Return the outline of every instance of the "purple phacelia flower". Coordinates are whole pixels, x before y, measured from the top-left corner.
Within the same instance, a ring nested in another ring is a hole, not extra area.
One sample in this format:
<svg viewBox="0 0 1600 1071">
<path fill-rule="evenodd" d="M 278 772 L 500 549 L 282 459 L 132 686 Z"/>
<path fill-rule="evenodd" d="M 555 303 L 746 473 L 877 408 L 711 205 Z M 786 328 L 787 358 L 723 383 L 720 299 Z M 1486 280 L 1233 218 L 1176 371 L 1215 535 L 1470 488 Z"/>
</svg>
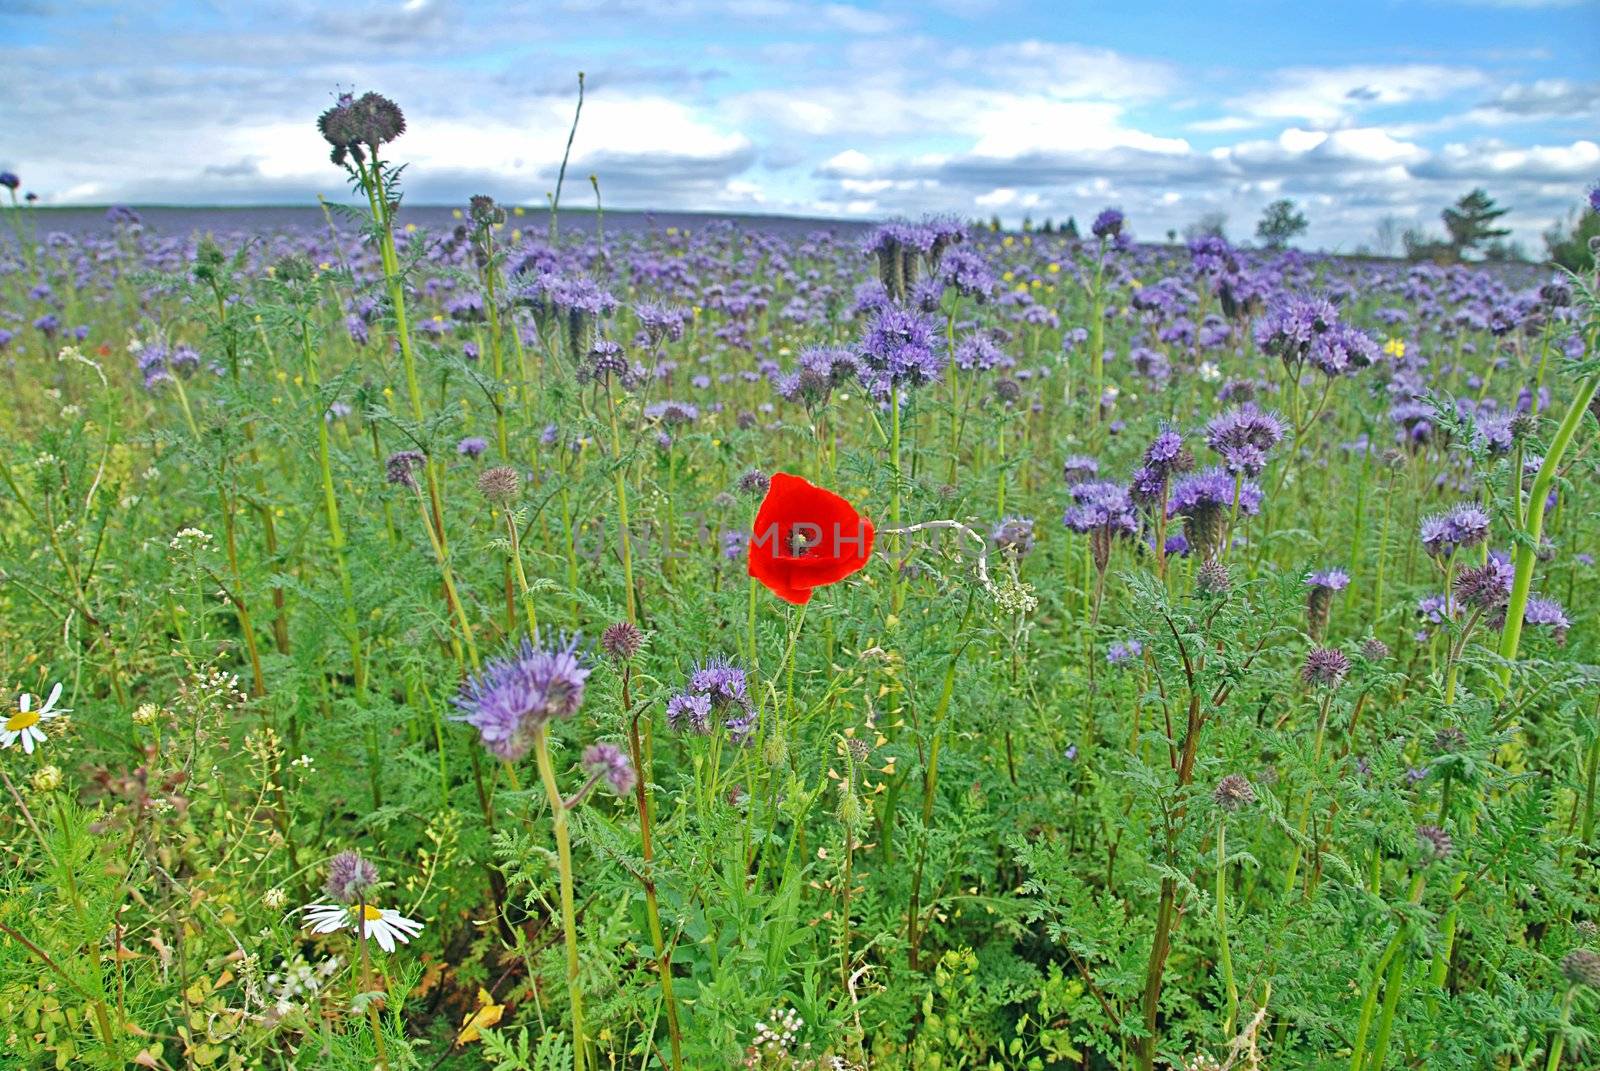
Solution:
<svg viewBox="0 0 1600 1071">
<path fill-rule="evenodd" d="M 544 646 L 537 637 L 524 636 L 518 646 L 505 656 L 488 661 L 480 672 L 467 678 L 454 701 L 461 714 L 452 717 L 478 729 L 482 745 L 494 756 L 511 762 L 520 759 L 532 748 L 537 734 L 552 718 L 570 718 L 580 707 L 589 671 L 579 660 L 576 637 Z"/>
<path fill-rule="evenodd" d="M 596 743 L 585 749 L 582 758 L 583 764 L 593 778 L 604 779 L 615 795 L 624 796 L 633 789 L 636 783 L 635 770 L 627 753 L 615 745 L 607 743 Z"/>
<path fill-rule="evenodd" d="M 1481 544 L 1488 535 L 1491 520 L 1486 511 L 1473 503 L 1463 503 L 1443 513 L 1424 518 L 1420 526 L 1420 538 L 1428 553 L 1436 557 L 1449 557 L 1457 551 Z"/>
</svg>

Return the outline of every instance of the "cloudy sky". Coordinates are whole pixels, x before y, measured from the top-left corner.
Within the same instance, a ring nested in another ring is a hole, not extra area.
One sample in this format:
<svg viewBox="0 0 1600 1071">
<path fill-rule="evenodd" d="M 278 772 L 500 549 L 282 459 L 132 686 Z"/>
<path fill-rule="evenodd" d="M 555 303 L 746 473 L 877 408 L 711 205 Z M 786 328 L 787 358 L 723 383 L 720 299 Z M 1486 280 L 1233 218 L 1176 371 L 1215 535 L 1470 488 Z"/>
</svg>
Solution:
<svg viewBox="0 0 1600 1071">
<path fill-rule="evenodd" d="M 874 218 L 939 210 L 1007 219 L 1088 216 L 1109 203 L 1124 207 L 1136 233 L 1155 238 L 1211 212 L 1227 213 L 1229 234 L 1248 238 L 1264 203 L 1283 195 L 1299 200 L 1312 224 L 1305 244 L 1344 250 L 1368 241 L 1384 216 L 1436 227 L 1439 208 L 1477 184 L 1514 209 L 1508 221 L 1529 246 L 1600 177 L 1600 7 L 1592 0 L 1345 0 L 1313 5 L 1254 0 L 1123 3 L 989 0 L 368 0 L 6 1 L 0 8 L 0 62 L 8 88 L 0 116 L 0 168 L 15 170 L 46 203 L 300 203 L 345 192 L 313 125 L 338 88 L 378 89 L 404 106 L 411 128 L 393 149 L 408 164 L 407 197 L 448 204 L 483 191 L 509 202 L 543 204 L 567 134 L 580 69 L 590 87 L 575 145 L 570 200 L 585 203 L 594 171 L 609 207 L 697 209 Z"/>
</svg>

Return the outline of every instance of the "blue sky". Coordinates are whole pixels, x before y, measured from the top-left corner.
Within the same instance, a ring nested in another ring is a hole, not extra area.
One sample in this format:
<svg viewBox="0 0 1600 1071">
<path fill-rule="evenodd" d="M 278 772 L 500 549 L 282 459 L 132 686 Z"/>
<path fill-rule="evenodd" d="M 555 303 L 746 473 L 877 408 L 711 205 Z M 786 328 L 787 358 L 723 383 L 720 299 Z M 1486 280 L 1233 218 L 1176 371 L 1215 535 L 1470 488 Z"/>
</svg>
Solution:
<svg viewBox="0 0 1600 1071">
<path fill-rule="evenodd" d="M 295 203 L 344 192 L 312 124 L 339 87 L 384 91 L 404 106 L 411 128 L 393 149 L 406 162 L 408 197 L 447 204 L 483 191 L 509 202 L 544 203 L 571 119 L 576 71 L 586 71 L 590 90 L 574 150 L 572 201 L 587 201 L 593 171 L 608 205 L 874 217 L 934 211 L 1080 219 L 1114 203 L 1150 238 L 1221 212 L 1233 237 L 1248 238 L 1265 203 L 1294 197 L 1313 223 L 1305 244 L 1348 250 L 1369 242 L 1384 220 L 1436 228 L 1439 208 L 1477 184 L 1514 209 L 1508 221 L 1529 246 L 1600 177 L 1600 6 L 1584 0 L 1352 0 L 1327 4 L 1010 2 L 1006 0 L 535 0 L 395 0 L 97 3 L 92 0 L 11 0 L 0 13 L 0 56 L 12 84 L 0 130 L 0 160 L 48 203 Z"/>
</svg>

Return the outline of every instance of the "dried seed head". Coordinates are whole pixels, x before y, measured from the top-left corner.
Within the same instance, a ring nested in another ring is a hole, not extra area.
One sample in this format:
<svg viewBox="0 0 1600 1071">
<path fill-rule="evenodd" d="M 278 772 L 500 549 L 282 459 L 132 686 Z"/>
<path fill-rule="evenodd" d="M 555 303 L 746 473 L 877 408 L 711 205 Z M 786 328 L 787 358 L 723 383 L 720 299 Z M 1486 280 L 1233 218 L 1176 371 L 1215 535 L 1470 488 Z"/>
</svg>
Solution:
<svg viewBox="0 0 1600 1071">
<path fill-rule="evenodd" d="M 1340 684 L 1350 669 L 1349 658 L 1336 648 L 1319 647 L 1312 650 L 1307 654 L 1301 669 L 1302 678 L 1307 684 L 1319 687 L 1334 688 Z"/>
<path fill-rule="evenodd" d="M 1600 955 L 1588 949 L 1578 948 L 1568 952 L 1561 962 L 1562 972 L 1570 983 L 1591 988 L 1600 988 Z"/>
<path fill-rule="evenodd" d="M 1467 737 L 1464 731 L 1454 726 L 1447 726 L 1435 732 L 1434 741 L 1435 749 L 1442 753 L 1453 753 L 1461 750 L 1467 745 Z"/>
<path fill-rule="evenodd" d="M 1386 660 L 1390 653 L 1389 647 L 1382 640 L 1372 637 L 1364 641 L 1360 648 L 1360 655 L 1369 662 L 1380 662 Z"/>
<path fill-rule="evenodd" d="M 516 469 L 506 466 L 498 466 L 484 470 L 477 479 L 477 488 L 486 499 L 498 505 L 505 505 L 517 497 L 520 490 L 520 478 Z"/>
<path fill-rule="evenodd" d="M 1442 860 L 1449 856 L 1453 849 L 1453 842 L 1449 833 L 1440 827 L 1433 825 L 1420 825 L 1415 829 L 1421 858 L 1424 864 Z"/>
<path fill-rule="evenodd" d="M 1237 774 L 1229 774 L 1220 779 L 1213 792 L 1213 800 L 1220 809 L 1231 813 L 1255 803 L 1256 795 L 1252 785 L 1244 776 Z"/>
<path fill-rule="evenodd" d="M 1201 564 L 1196 574 L 1196 588 L 1201 594 L 1211 597 L 1217 597 L 1227 594 L 1231 586 L 1231 578 L 1226 566 L 1222 562 L 1214 560 L 1207 560 Z"/>
<path fill-rule="evenodd" d="M 609 626 L 601 633 L 600 646 L 611 658 L 620 663 L 630 661 L 641 648 L 644 638 L 642 633 L 633 623 L 626 621 L 619 621 Z"/>
</svg>

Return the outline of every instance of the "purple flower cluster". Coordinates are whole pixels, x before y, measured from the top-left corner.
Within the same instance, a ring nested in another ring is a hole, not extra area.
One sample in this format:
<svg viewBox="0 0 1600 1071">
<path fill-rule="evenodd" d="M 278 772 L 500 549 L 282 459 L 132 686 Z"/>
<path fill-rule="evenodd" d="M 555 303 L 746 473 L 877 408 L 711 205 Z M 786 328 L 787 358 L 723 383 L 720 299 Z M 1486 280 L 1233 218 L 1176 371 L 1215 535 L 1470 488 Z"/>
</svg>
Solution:
<svg viewBox="0 0 1600 1071">
<path fill-rule="evenodd" d="M 1096 239 L 1114 239 L 1120 236 L 1125 225 L 1125 214 L 1117 208 L 1106 208 L 1097 214 L 1091 225 L 1091 232 Z"/>
<path fill-rule="evenodd" d="M 703 735 L 711 731 L 713 714 L 723 716 L 725 728 L 736 743 L 747 743 L 754 729 L 746 673 L 727 659 L 718 657 L 697 665 L 690 674 L 687 688 L 669 699 L 666 706 L 666 717 L 669 729 Z"/>
<path fill-rule="evenodd" d="M 1449 557 L 1459 550 L 1479 545 L 1487 538 L 1491 521 L 1489 515 L 1480 507 L 1471 503 L 1462 503 L 1443 513 L 1424 518 L 1420 526 L 1420 538 L 1428 553 L 1439 558 Z"/>
<path fill-rule="evenodd" d="M 578 656 L 576 637 L 544 647 L 537 636 L 526 637 L 506 656 L 489 661 L 480 672 L 464 681 L 454 703 L 462 713 L 452 719 L 465 722 L 479 731 L 481 744 L 495 757 L 515 762 L 532 749 L 537 733 L 553 718 L 570 718 L 580 707 L 589 671 Z"/>
<path fill-rule="evenodd" d="M 1065 512 L 1063 520 L 1066 527 L 1075 532 L 1086 533 L 1101 530 L 1130 535 L 1136 533 L 1138 526 L 1134 506 L 1127 489 L 1121 485 L 1110 481 L 1091 481 L 1075 484 L 1070 491 L 1073 503 Z"/>
<path fill-rule="evenodd" d="M 1336 307 L 1326 297 L 1290 297 L 1272 305 L 1254 328 L 1256 345 L 1264 352 L 1279 359 L 1295 373 L 1307 363 L 1330 378 L 1350 373 L 1373 364 L 1380 354 L 1375 341 L 1364 332 L 1340 321 Z"/>
<path fill-rule="evenodd" d="M 847 349 L 835 347 L 810 347 L 800 352 L 794 372 L 776 374 L 773 378 L 773 386 L 781 398 L 814 407 L 826 400 L 834 389 L 862 376 L 862 366 L 856 355 Z"/>
<path fill-rule="evenodd" d="M 1276 415 L 1259 409 L 1254 403 L 1248 402 L 1227 411 L 1207 422 L 1205 436 L 1207 445 L 1220 456 L 1228 472 L 1250 476 L 1259 475 L 1264 469 L 1268 452 L 1283 439 L 1286 428 Z"/>
<path fill-rule="evenodd" d="M 592 778 L 604 779 L 615 794 L 619 796 L 626 795 L 636 785 L 636 774 L 630 758 L 621 748 L 609 743 L 596 743 L 585 749 L 582 757 L 583 765 Z"/>
<path fill-rule="evenodd" d="M 1172 476 L 1193 469 L 1194 458 L 1183 442 L 1181 434 L 1173 428 L 1163 427 L 1149 445 L 1143 456 L 1143 463 L 1133 474 L 1130 480 L 1130 495 L 1141 504 L 1159 503 L 1165 495 Z"/>
<path fill-rule="evenodd" d="M 877 398 L 887 398 L 896 387 L 917 386 L 939 380 L 942 366 L 936 352 L 939 345 L 939 328 L 929 316 L 917 310 L 890 305 L 880 309 L 869 324 L 858 349 L 862 384 Z"/>
</svg>

